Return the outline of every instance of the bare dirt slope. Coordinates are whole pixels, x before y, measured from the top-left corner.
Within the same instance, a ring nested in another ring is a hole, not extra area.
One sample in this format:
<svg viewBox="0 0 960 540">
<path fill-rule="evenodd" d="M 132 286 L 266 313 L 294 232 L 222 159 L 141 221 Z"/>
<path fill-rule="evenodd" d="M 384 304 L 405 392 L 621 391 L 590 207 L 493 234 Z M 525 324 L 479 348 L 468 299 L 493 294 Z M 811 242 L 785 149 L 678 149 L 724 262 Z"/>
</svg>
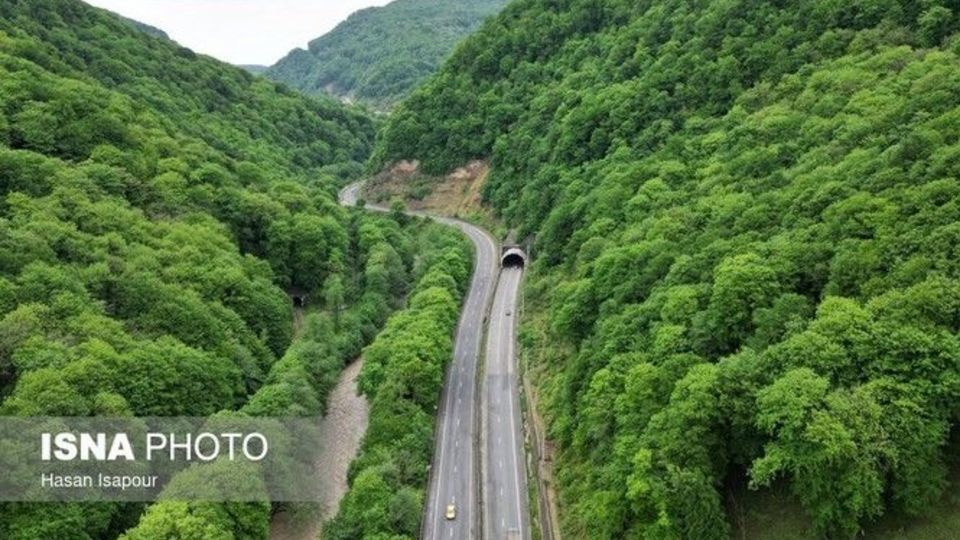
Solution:
<svg viewBox="0 0 960 540">
<path fill-rule="evenodd" d="M 367 195 L 375 202 L 386 204 L 393 200 L 402 199 L 411 210 L 428 211 L 434 214 L 466 218 L 484 225 L 496 224 L 493 213 L 482 201 L 481 192 L 487 180 L 490 168 L 486 161 L 474 160 L 443 177 L 437 177 L 421 174 L 418 161 L 399 161 L 370 180 L 365 187 Z"/>
</svg>

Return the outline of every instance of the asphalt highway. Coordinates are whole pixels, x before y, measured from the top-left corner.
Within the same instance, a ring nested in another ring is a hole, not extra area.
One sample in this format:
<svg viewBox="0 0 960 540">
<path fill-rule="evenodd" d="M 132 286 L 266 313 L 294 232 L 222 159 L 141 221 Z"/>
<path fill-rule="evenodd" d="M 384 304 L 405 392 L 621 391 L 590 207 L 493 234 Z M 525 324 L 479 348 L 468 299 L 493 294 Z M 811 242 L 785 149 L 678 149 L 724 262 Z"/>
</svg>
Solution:
<svg viewBox="0 0 960 540">
<path fill-rule="evenodd" d="M 448 369 L 438 419 L 438 428 L 423 534 L 426 539 L 466 539 L 479 537 L 478 465 L 477 446 L 479 428 L 477 379 L 480 348 L 498 267 L 499 252 L 495 243 L 488 233 L 474 226 L 454 220 L 439 219 L 463 230 L 475 246 L 475 264 L 473 278 L 462 310 L 454 347 L 454 358 Z M 447 519 L 446 509 L 449 504 L 456 507 L 455 519 Z"/>
<path fill-rule="evenodd" d="M 519 399 L 519 377 L 515 358 L 517 300 L 523 271 L 521 267 L 505 267 L 501 271 L 490 314 L 485 356 L 485 368 L 483 386 L 483 457 L 482 475 L 483 479 L 484 539 L 517 540 L 529 538 L 529 517 L 527 511 L 527 495 L 521 411 Z"/>
</svg>

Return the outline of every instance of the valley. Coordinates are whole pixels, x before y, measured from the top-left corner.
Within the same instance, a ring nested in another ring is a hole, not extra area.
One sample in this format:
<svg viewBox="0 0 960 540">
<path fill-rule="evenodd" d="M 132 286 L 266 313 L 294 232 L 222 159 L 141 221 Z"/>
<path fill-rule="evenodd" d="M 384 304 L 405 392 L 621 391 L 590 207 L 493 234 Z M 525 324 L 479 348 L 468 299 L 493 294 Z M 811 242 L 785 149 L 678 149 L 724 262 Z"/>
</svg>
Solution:
<svg viewBox="0 0 960 540">
<path fill-rule="evenodd" d="M 953 0 L 803 0 L 788 4 L 766 0 L 500 0 L 469 3 L 404 0 L 360 11 L 272 67 L 234 67 L 170 40 L 175 29 L 158 29 L 73 0 L 11 0 L 0 4 L 0 416 L 28 418 L 93 417 L 306 418 L 319 427 L 322 452 L 313 464 L 323 500 L 178 500 L 175 481 L 160 501 L 1 502 L 0 538 L 16 540 L 493 539 L 595 539 L 950 538 L 960 533 L 957 493 L 960 388 L 960 4 Z M 31 473 L 21 458 L 3 461 L 10 479 Z M 266 484 L 264 472 L 245 469 L 236 477 Z"/>
</svg>

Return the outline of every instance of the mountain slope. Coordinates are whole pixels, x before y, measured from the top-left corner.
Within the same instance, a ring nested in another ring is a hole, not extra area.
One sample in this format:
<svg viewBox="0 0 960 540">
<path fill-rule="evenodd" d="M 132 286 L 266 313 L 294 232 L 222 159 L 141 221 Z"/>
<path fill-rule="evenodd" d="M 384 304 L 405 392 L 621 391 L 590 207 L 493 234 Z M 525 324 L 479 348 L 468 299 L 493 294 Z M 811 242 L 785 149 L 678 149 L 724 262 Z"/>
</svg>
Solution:
<svg viewBox="0 0 960 540">
<path fill-rule="evenodd" d="M 329 33 L 311 42 L 307 50 L 297 49 L 269 69 L 266 76 L 310 94 L 327 93 L 338 97 L 367 103 L 378 109 L 387 109 L 404 97 L 426 77 L 434 73 L 460 40 L 480 26 L 483 20 L 503 7 L 508 0 L 397 0 L 385 6 L 365 9 L 355 13 Z"/>
<path fill-rule="evenodd" d="M 138 30 L 117 17 L 76 0 L 12 0 L 0 6 L 0 416 L 202 416 L 241 409 L 249 415 L 318 415 L 330 386 L 345 361 L 354 358 L 401 301 L 413 276 L 417 226 L 343 210 L 333 198 L 342 181 L 359 171 L 370 150 L 375 126 L 369 117 L 329 99 L 313 99 Z M 58 504 L 0 503 L 0 537 L 7 539 L 66 538 L 114 538 L 137 521 L 144 505 L 111 503 Z M 270 505 L 178 505 L 178 533 L 199 538 L 211 532 L 241 536 L 240 529 L 266 531 Z M 291 302 L 284 287 L 309 293 L 312 308 L 301 339 L 293 341 Z"/>
<path fill-rule="evenodd" d="M 883 514 L 905 518 L 922 514 L 947 486 L 946 455 L 960 411 L 960 272 L 957 244 L 960 216 L 960 50 L 958 2 L 891 0 L 726 1 L 522 0 L 511 5 L 462 44 L 441 71 L 393 112 L 376 150 L 374 165 L 419 158 L 427 172 L 444 172 L 473 158 L 493 158 L 486 197 L 522 234 L 535 233 L 538 258 L 527 289 L 529 321 L 523 332 L 529 370 L 539 373 L 551 436 L 559 445 L 557 468 L 564 533 L 573 538 L 726 538 L 737 517 L 728 515 L 738 485 L 762 488 L 784 478 L 819 535 L 849 538 Z"/>
</svg>

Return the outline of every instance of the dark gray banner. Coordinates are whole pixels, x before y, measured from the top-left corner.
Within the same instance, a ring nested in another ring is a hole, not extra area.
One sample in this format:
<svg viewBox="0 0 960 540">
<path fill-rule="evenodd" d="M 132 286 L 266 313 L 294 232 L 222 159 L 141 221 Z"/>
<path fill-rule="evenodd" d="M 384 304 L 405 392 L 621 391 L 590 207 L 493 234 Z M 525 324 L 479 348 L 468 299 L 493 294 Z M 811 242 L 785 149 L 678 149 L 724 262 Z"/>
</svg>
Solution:
<svg viewBox="0 0 960 540">
<path fill-rule="evenodd" d="M 152 501 L 160 499 L 224 502 L 228 501 L 311 502 L 320 500 L 316 478 L 325 473 L 315 469 L 320 442 L 317 431 L 318 419 L 302 418 L 251 418 L 231 413 L 208 418 L 32 418 L 0 417 L 0 501 Z"/>
</svg>

